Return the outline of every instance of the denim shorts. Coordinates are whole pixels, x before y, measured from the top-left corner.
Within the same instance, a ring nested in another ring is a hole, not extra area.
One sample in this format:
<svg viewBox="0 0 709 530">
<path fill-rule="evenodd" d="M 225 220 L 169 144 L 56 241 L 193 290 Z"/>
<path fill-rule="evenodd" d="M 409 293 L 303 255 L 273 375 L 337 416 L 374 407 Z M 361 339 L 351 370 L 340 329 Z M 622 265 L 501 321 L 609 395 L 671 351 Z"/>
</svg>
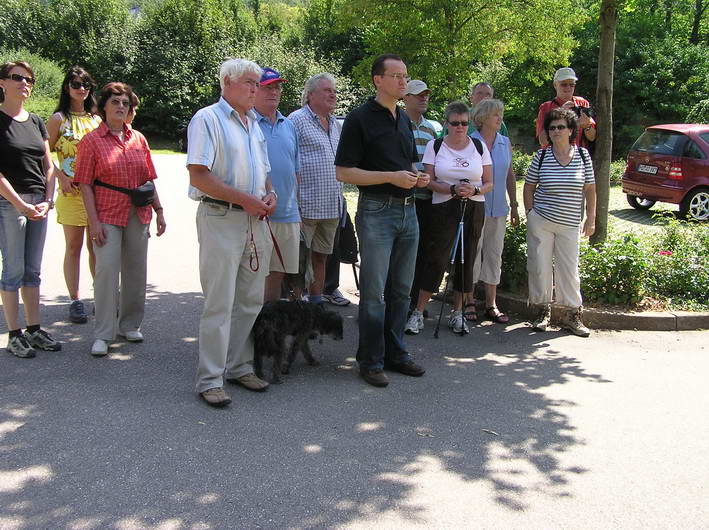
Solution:
<svg viewBox="0 0 709 530">
<path fill-rule="evenodd" d="M 41 263 L 47 228 L 47 218 L 36 221 L 30 221 L 23 215 L 8 201 L 4 197 L 0 197 L 0 249 L 2 256 L 2 271 L 0 279 L 0 290 L 7 291 L 17 291 L 21 287 L 39 287 L 40 281 Z M 37 204 L 45 200 L 43 192 L 42 193 L 20 194 L 23 200 L 31 204 Z"/>
</svg>

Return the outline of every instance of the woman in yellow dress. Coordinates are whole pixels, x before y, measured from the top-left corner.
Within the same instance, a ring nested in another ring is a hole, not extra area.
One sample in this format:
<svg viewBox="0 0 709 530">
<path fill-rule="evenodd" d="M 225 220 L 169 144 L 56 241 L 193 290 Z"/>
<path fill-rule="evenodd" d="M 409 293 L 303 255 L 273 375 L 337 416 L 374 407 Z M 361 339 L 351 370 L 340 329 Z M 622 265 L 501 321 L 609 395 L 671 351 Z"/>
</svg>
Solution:
<svg viewBox="0 0 709 530">
<path fill-rule="evenodd" d="M 79 287 L 81 252 L 84 241 L 84 234 L 88 232 L 88 220 L 79 186 L 73 182 L 75 161 L 78 143 L 85 135 L 98 127 L 102 119 L 94 113 L 95 103 L 93 96 L 95 85 L 94 81 L 87 71 L 75 65 L 67 73 L 63 82 L 58 107 L 47 123 L 50 149 L 56 151 L 59 166 L 55 172 L 59 186 L 58 196 L 56 201 L 57 219 L 63 226 L 66 244 L 63 268 L 69 295 L 72 301 L 69 310 L 69 321 L 76 323 L 86 323 L 88 319 L 84 305 L 79 296 Z M 86 236 L 86 245 L 89 255 L 89 266 L 93 277 L 95 270 L 95 257 L 90 238 Z"/>
</svg>

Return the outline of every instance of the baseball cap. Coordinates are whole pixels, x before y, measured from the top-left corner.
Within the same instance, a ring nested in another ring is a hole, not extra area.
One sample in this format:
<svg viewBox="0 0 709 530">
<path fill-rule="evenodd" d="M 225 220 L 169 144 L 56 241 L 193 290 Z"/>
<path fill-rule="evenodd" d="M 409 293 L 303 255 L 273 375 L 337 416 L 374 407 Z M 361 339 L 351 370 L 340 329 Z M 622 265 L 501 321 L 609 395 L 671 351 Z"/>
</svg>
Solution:
<svg viewBox="0 0 709 530">
<path fill-rule="evenodd" d="M 280 73 L 274 69 L 265 67 L 262 74 L 260 81 L 260 85 L 265 86 L 271 84 L 275 82 L 287 82 L 287 80 L 283 79 Z"/>
<path fill-rule="evenodd" d="M 424 82 L 420 80 L 412 80 L 407 83 L 406 94 L 418 95 L 425 91 L 431 91 Z"/>
<path fill-rule="evenodd" d="M 554 82 L 562 81 L 571 79 L 577 81 L 578 79 L 573 69 L 569 67 L 564 67 L 557 70 L 554 76 Z"/>
</svg>

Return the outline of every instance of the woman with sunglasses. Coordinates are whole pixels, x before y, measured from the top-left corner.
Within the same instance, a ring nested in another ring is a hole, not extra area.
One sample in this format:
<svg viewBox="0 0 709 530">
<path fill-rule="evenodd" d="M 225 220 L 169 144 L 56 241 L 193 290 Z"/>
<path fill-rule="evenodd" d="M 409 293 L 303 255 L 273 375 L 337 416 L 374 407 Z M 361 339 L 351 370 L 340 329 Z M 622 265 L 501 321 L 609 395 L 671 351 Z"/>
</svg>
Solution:
<svg viewBox="0 0 709 530">
<path fill-rule="evenodd" d="M 0 67 L 0 248 L 2 255 L 2 273 L 0 279 L 0 295 L 9 332 L 7 351 L 20 358 L 34 358 L 37 349 L 57 352 L 62 346 L 39 326 L 39 294 L 41 263 L 47 228 L 47 214 L 53 206 L 54 180 L 47 131 L 41 118 L 24 110 L 24 103 L 30 97 L 35 80 L 32 68 L 25 61 L 3 63 Z M 27 330 L 23 333 L 19 325 L 19 292 L 22 296 Z"/>
<path fill-rule="evenodd" d="M 556 304 L 566 309 L 559 325 L 578 336 L 587 337 L 590 333 L 581 320 L 582 301 L 578 268 L 579 256 L 579 232 L 589 237 L 594 233 L 596 199 L 594 173 L 590 156 L 586 148 L 576 146 L 574 141 L 578 132 L 577 116 L 573 111 L 562 108 L 555 108 L 546 115 L 543 127 L 551 145 L 537 151 L 528 170 L 523 191 L 524 204 L 527 215 L 527 226 L 529 303 L 537 307 L 539 312 L 533 323 L 533 329 L 544 332 L 550 323 L 552 297 Z M 585 201 L 586 220 L 581 227 Z"/>
<path fill-rule="evenodd" d="M 449 319 L 449 326 L 455 334 L 467 333 L 468 329 L 463 312 L 463 292 L 470 293 L 473 288 L 473 268 L 476 251 L 484 220 L 484 195 L 493 189 L 490 152 L 483 143 L 471 139 L 467 134 L 469 119 L 469 108 L 464 102 L 453 102 L 447 106 L 444 112 L 448 133 L 441 141 L 433 140 L 428 143 L 422 160 L 425 172 L 430 175 L 429 187 L 433 192 L 428 240 L 424 242 L 425 256 L 414 283 L 420 288 L 416 307 L 406 324 L 406 334 L 418 334 L 423 328 L 423 311 L 433 291 L 439 287 L 445 270 L 450 261 L 450 255 L 455 242 L 460 219 L 464 216 L 463 238 L 464 270 L 461 265 L 461 253 L 459 244 L 455 264 L 453 311 Z"/>
<path fill-rule="evenodd" d="M 95 259 L 94 250 L 88 235 L 88 222 L 79 184 L 73 181 L 78 142 L 87 134 L 99 126 L 101 119 L 94 111 L 95 103 L 93 96 L 95 84 L 88 72 L 82 68 L 75 66 L 69 69 L 64 79 L 57 109 L 47 122 L 50 149 L 56 152 L 59 165 L 55 170 L 59 185 L 59 190 L 56 203 L 57 220 L 63 227 L 65 239 L 65 252 L 63 264 L 64 275 L 71 303 L 69 310 L 69 320 L 74 323 L 86 323 L 88 319 L 84 305 L 79 296 L 79 287 L 81 252 L 86 232 L 86 245 L 89 256 L 89 267 L 93 277 L 95 270 Z"/>
<path fill-rule="evenodd" d="M 95 338 L 91 350 L 93 356 L 105 356 L 108 352 L 108 344 L 118 333 L 131 342 L 142 342 L 143 336 L 139 330 L 143 320 L 145 306 L 148 238 L 152 211 L 156 212 L 158 237 L 164 233 L 166 226 L 157 190 L 152 194 L 152 204 L 139 203 L 136 207 L 131 191 L 157 178 L 147 141 L 143 135 L 129 125 L 137 100 L 130 85 L 113 81 L 104 86 L 98 100 L 98 112 L 103 120 L 99 127 L 85 136 L 79 143 L 75 171 L 75 181 L 80 184 L 87 215 L 89 232 L 96 256 L 96 271 L 94 281 L 95 311 Z"/>
</svg>

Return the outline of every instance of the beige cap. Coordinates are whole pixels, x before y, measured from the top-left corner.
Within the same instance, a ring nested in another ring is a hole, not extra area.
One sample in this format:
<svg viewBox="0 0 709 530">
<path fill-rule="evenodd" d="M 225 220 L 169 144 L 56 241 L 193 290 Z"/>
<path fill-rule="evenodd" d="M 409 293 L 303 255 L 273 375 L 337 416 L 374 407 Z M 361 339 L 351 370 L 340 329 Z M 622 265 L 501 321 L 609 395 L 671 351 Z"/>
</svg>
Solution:
<svg viewBox="0 0 709 530">
<path fill-rule="evenodd" d="M 412 80 L 407 83 L 406 94 L 418 95 L 425 91 L 431 92 L 430 90 L 424 82 L 420 80 Z"/>
<path fill-rule="evenodd" d="M 571 79 L 577 81 L 578 79 L 573 69 L 569 67 L 564 67 L 557 70 L 554 76 L 554 82 L 558 82 L 567 80 Z"/>
</svg>

